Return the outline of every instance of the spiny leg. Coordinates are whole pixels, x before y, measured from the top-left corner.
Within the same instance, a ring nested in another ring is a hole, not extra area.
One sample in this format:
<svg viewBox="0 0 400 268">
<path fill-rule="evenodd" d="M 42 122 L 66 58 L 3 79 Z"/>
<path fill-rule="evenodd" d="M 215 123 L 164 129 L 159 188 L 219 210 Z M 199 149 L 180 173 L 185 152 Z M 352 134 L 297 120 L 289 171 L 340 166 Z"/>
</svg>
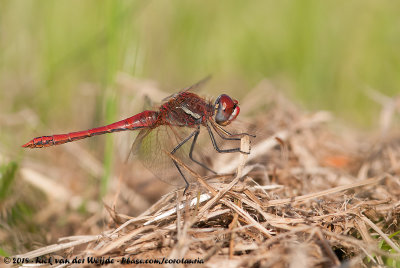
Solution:
<svg viewBox="0 0 400 268">
<path fill-rule="evenodd" d="M 249 154 L 249 152 L 247 152 L 241 151 L 240 147 L 228 149 L 220 149 L 217 144 L 214 136 L 211 129 L 207 123 L 206 122 L 206 126 L 210 137 L 214 148 L 217 152 L 222 153 L 228 153 L 239 152 L 247 154 Z"/>
<path fill-rule="evenodd" d="M 216 172 L 208 167 L 204 164 L 194 159 L 192 155 L 197 139 L 200 132 L 200 125 L 195 132 L 197 132 L 196 133 L 193 139 L 190 150 L 189 155 L 190 159 L 194 162 L 206 169 L 215 174 L 217 174 Z"/>
<path fill-rule="evenodd" d="M 175 160 L 172 160 L 174 164 L 178 170 L 180 174 L 184 180 L 186 184 L 183 194 L 184 196 L 189 186 L 189 184 L 183 173 L 180 168 L 178 164 Z"/>
<path fill-rule="evenodd" d="M 171 152 L 171 154 L 175 154 L 176 151 L 182 146 L 199 131 L 197 130 L 193 132 L 187 137 L 178 144 Z M 179 166 L 177 162 L 173 159 L 172 160 L 173 162 L 176 167 L 184 180 L 186 184 L 183 194 L 185 195 L 187 188 L 188 190 L 189 184 L 187 180 Z"/>
<path fill-rule="evenodd" d="M 219 126 L 215 125 L 215 123 L 210 121 L 211 125 L 215 131 L 222 139 L 227 140 L 240 140 L 242 136 L 246 135 L 254 138 L 257 136 L 251 134 L 245 133 L 232 134 L 223 128 Z"/>
<path fill-rule="evenodd" d="M 197 140 L 198 136 L 200 132 L 200 125 L 198 128 L 182 141 L 171 151 L 171 154 L 173 154 L 182 146 L 194 136 L 191 146 L 189 154 L 189 156 L 192 161 L 206 169 L 215 174 L 217 174 L 216 172 L 209 168 L 204 164 L 194 159 L 192 153 L 193 155 L 193 150 Z M 183 173 L 178 164 L 174 159 L 173 162 L 186 183 L 186 186 L 184 191 L 184 195 L 189 186 L 189 184 L 186 178 Z"/>
</svg>

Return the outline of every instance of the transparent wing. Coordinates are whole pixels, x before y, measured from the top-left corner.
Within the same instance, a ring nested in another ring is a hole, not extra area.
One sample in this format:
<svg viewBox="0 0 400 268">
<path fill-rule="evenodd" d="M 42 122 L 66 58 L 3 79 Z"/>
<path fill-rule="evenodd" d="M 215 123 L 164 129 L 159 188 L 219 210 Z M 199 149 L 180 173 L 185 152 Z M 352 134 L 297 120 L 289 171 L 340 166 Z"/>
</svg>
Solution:
<svg viewBox="0 0 400 268">
<path fill-rule="evenodd" d="M 169 126 L 160 126 L 154 129 L 145 129 L 140 131 L 133 145 L 133 155 L 138 158 L 144 166 L 160 179 L 172 185 L 185 185 L 184 180 L 174 164 L 172 159 L 166 152 L 170 152 L 195 130 L 187 127 L 175 127 L 167 125 Z M 194 162 L 190 160 L 189 155 L 190 149 L 193 139 L 190 139 L 175 152 L 174 156 L 176 157 L 190 168 L 200 173 L 201 171 Z M 189 182 L 193 179 L 189 173 L 184 168 L 180 168 Z M 194 156 L 199 160 L 199 155 L 194 150 Z"/>
<path fill-rule="evenodd" d="M 178 95 L 184 92 L 191 90 L 193 91 L 198 89 L 200 88 L 211 79 L 211 75 L 208 75 L 208 76 L 204 78 L 195 84 L 183 89 L 178 92 L 171 95 L 163 99 L 163 101 L 166 101 L 172 98 L 174 98 Z"/>
</svg>

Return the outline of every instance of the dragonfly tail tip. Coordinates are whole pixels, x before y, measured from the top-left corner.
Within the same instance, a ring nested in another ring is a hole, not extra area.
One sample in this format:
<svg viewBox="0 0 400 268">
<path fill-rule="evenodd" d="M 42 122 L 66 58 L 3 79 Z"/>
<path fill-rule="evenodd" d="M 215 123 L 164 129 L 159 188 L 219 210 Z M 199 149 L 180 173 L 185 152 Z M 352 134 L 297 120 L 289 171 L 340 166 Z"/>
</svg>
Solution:
<svg viewBox="0 0 400 268">
<path fill-rule="evenodd" d="M 21 146 L 21 147 L 26 148 L 33 148 L 34 146 L 34 145 L 33 141 L 29 141 L 29 142 Z"/>
</svg>

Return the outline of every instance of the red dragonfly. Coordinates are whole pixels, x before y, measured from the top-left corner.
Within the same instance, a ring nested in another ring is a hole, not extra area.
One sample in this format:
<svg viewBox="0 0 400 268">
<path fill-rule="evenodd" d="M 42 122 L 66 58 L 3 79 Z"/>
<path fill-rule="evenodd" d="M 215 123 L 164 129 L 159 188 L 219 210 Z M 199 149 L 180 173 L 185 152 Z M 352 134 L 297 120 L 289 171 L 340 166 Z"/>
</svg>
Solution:
<svg viewBox="0 0 400 268">
<path fill-rule="evenodd" d="M 141 161 L 149 170 L 153 171 L 156 164 L 165 166 L 173 163 L 178 170 L 186 184 L 184 194 L 188 188 L 189 183 L 177 162 L 165 154 L 160 150 L 167 150 L 173 155 L 180 151 L 179 157 L 188 157 L 192 161 L 207 170 L 215 174 L 217 173 L 199 161 L 193 158 L 193 151 L 198 137 L 200 133 L 200 127 L 204 126 L 207 130 L 214 148 L 218 153 L 232 153 L 236 152 L 247 153 L 240 150 L 240 148 L 221 149 L 216 142 L 213 131 L 219 135 L 223 140 L 238 140 L 245 135 L 256 137 L 247 133 L 233 134 L 223 128 L 236 119 L 240 111 L 237 101 L 225 94 L 220 95 L 214 102 L 205 100 L 205 99 L 189 91 L 205 81 L 203 80 L 196 84 L 180 91 L 164 99 L 164 103 L 156 110 L 147 110 L 128 118 L 105 126 L 94 128 L 88 130 L 48 136 L 43 136 L 35 138 L 21 146 L 28 148 L 39 148 L 62 144 L 98 135 L 128 130 L 141 130 L 138 135 L 133 145 L 133 147 L 138 154 L 142 156 Z M 189 151 L 182 150 L 182 146 L 192 139 Z M 164 139 L 152 138 L 149 134 L 154 132 L 159 136 L 164 136 Z M 171 142 L 165 141 L 165 136 L 170 137 Z M 191 129 L 191 132 L 185 131 L 183 129 Z"/>
</svg>

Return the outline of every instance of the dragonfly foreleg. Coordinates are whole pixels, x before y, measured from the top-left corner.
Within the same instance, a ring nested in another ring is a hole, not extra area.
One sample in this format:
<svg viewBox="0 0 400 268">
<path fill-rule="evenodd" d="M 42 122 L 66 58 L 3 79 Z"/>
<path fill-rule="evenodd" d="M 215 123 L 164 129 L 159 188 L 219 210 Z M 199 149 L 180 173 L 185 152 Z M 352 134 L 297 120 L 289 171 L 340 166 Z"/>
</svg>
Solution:
<svg viewBox="0 0 400 268">
<path fill-rule="evenodd" d="M 206 122 L 206 126 L 210 137 L 214 148 L 217 152 L 222 153 L 230 153 L 239 152 L 247 154 L 249 154 L 249 152 L 247 152 L 241 151 L 240 147 L 228 149 L 220 149 L 218 146 L 213 133 L 209 125 Z M 232 140 L 240 140 L 240 138 L 227 138 L 225 139 Z M 221 138 L 223 137 L 220 134 Z M 217 131 L 216 131 L 217 133 L 219 132 Z"/>
<path fill-rule="evenodd" d="M 250 134 L 246 133 L 242 133 L 234 134 L 229 132 L 220 126 L 219 126 L 212 122 L 211 123 L 210 121 L 211 125 L 215 131 L 222 139 L 227 140 L 240 140 L 241 138 L 242 137 L 246 135 L 254 138 L 257 136 Z"/>
</svg>

